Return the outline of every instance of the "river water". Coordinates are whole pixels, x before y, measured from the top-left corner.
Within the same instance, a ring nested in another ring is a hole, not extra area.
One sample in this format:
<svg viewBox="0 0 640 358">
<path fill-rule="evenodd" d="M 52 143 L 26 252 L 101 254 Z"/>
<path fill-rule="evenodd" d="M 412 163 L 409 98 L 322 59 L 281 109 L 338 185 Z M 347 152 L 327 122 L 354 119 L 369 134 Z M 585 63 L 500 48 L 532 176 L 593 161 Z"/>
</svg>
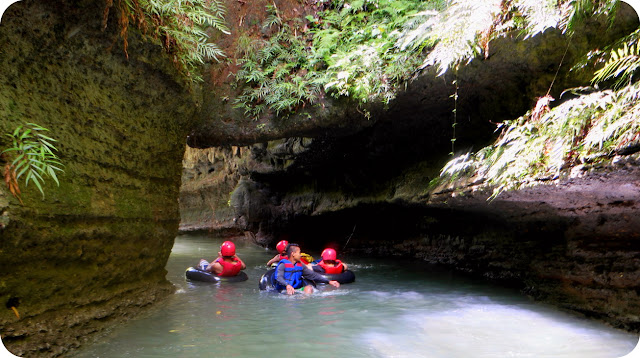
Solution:
<svg viewBox="0 0 640 358">
<path fill-rule="evenodd" d="M 199 258 L 211 259 L 215 257 L 223 240 L 202 234 L 189 234 L 177 237 L 167 265 L 168 278 L 177 288 L 177 293 L 147 314 L 113 330 L 102 339 L 78 352 L 75 357 L 133 358 L 192 357 L 393 357 L 461 358 L 544 357 L 616 358 L 630 353 L 638 342 L 638 337 L 529 300 L 515 291 L 494 286 L 419 263 L 410 265 L 397 261 L 358 257 L 342 257 L 356 275 L 356 282 L 336 288 L 325 286 L 310 296 L 299 294 L 293 296 L 259 291 L 258 280 L 266 270 L 265 264 L 276 252 L 246 243 L 237 243 L 237 253 L 246 263 L 249 280 L 244 282 L 215 284 L 185 281 L 185 269 L 196 264 Z"/>
</svg>

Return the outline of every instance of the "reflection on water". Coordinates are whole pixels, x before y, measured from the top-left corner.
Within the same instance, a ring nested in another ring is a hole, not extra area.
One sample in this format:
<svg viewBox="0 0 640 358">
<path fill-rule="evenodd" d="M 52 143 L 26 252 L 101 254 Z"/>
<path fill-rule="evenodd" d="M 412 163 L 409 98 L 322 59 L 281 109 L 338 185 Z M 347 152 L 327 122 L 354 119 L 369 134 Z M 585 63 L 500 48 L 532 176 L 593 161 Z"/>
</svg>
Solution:
<svg viewBox="0 0 640 358">
<path fill-rule="evenodd" d="M 351 257 L 343 257 L 357 276 L 356 282 L 336 288 L 323 286 L 311 296 L 299 295 L 289 296 L 258 290 L 258 280 L 266 270 L 265 264 L 275 253 L 249 244 L 237 243 L 237 252 L 247 265 L 248 282 L 218 284 L 187 282 L 184 277 L 184 269 L 197 263 L 200 258 L 214 259 L 223 240 L 209 238 L 203 235 L 182 235 L 177 238 L 167 266 L 168 278 L 177 288 L 177 293 L 147 315 L 115 329 L 107 338 L 78 352 L 77 357 L 210 357 L 220 355 L 226 357 L 261 357 L 277 355 L 287 357 L 359 357 L 498 358 L 502 357 L 615 358 L 629 353 L 638 341 L 638 337 L 534 303 L 513 291 L 489 286 L 485 283 L 457 276 L 449 272 L 435 271 L 422 264 L 403 265 L 399 262 Z"/>
</svg>

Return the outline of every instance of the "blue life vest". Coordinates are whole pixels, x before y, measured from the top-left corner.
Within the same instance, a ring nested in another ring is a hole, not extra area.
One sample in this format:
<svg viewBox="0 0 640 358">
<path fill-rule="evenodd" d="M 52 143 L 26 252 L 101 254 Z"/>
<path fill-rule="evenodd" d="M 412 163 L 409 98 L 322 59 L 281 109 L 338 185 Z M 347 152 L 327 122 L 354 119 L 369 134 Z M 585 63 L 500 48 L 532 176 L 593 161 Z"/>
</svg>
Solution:
<svg viewBox="0 0 640 358">
<path fill-rule="evenodd" d="M 287 288 L 276 281 L 276 276 L 280 265 L 284 265 L 284 280 L 295 289 L 302 287 L 304 282 L 302 277 L 303 267 L 302 263 L 296 263 L 295 265 L 287 259 L 282 259 L 276 268 L 272 282 L 277 290 L 282 290 Z"/>
</svg>

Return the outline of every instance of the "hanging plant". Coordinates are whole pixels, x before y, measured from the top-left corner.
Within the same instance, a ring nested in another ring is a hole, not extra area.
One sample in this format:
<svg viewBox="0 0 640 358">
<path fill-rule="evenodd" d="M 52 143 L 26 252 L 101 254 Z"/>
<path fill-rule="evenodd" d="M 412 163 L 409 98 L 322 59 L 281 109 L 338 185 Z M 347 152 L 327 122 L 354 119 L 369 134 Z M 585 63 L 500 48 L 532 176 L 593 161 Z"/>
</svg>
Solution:
<svg viewBox="0 0 640 358">
<path fill-rule="evenodd" d="M 18 182 L 20 178 L 24 177 L 26 187 L 31 182 L 38 188 L 44 199 L 44 192 L 42 184 L 47 176 L 59 184 L 56 172 L 62 172 L 62 164 L 57 155 L 53 152 L 57 150 L 53 144 L 56 140 L 43 134 L 49 130 L 34 123 L 27 123 L 24 125 L 20 125 L 11 133 L 6 134 L 10 139 L 11 144 L 10 147 L 2 151 L 1 155 L 7 160 L 3 170 L 6 185 L 11 193 L 22 202 L 20 197 L 21 193 Z"/>
</svg>

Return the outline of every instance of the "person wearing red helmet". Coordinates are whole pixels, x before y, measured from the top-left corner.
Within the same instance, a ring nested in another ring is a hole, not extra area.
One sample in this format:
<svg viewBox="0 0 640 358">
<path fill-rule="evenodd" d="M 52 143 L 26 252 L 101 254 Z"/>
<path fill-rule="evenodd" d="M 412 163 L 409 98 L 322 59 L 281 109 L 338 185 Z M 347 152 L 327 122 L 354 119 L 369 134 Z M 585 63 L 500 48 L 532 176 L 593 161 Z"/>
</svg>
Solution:
<svg viewBox="0 0 640 358">
<path fill-rule="evenodd" d="M 229 277 L 238 275 L 240 271 L 246 268 L 245 264 L 236 254 L 235 244 L 230 241 L 225 241 L 221 246 L 217 259 L 211 264 L 207 266 L 206 260 L 203 264 L 203 260 L 201 260 L 200 265 L 204 266 L 206 271 L 211 272 L 222 277 Z"/>
<path fill-rule="evenodd" d="M 326 283 L 337 288 L 340 287 L 340 283 L 334 280 L 330 280 L 310 269 L 301 262 L 301 254 L 300 247 L 296 244 L 288 244 L 287 251 L 287 258 L 280 261 L 273 275 L 273 285 L 275 289 L 281 292 L 285 292 L 289 295 L 294 294 L 296 290 L 300 290 L 307 294 L 313 293 L 313 283 Z"/>
<path fill-rule="evenodd" d="M 273 264 L 277 264 L 281 260 L 287 258 L 286 253 L 286 249 L 289 243 L 285 240 L 281 240 L 276 246 L 276 250 L 278 251 L 278 254 L 268 261 L 266 265 L 269 267 Z"/>
<path fill-rule="evenodd" d="M 319 273 L 334 274 L 340 274 L 348 269 L 347 265 L 341 262 L 341 260 L 337 260 L 337 254 L 335 250 L 330 248 L 328 248 L 323 251 L 321 255 L 322 259 L 318 264 L 313 266 L 314 271 Z"/>
</svg>

